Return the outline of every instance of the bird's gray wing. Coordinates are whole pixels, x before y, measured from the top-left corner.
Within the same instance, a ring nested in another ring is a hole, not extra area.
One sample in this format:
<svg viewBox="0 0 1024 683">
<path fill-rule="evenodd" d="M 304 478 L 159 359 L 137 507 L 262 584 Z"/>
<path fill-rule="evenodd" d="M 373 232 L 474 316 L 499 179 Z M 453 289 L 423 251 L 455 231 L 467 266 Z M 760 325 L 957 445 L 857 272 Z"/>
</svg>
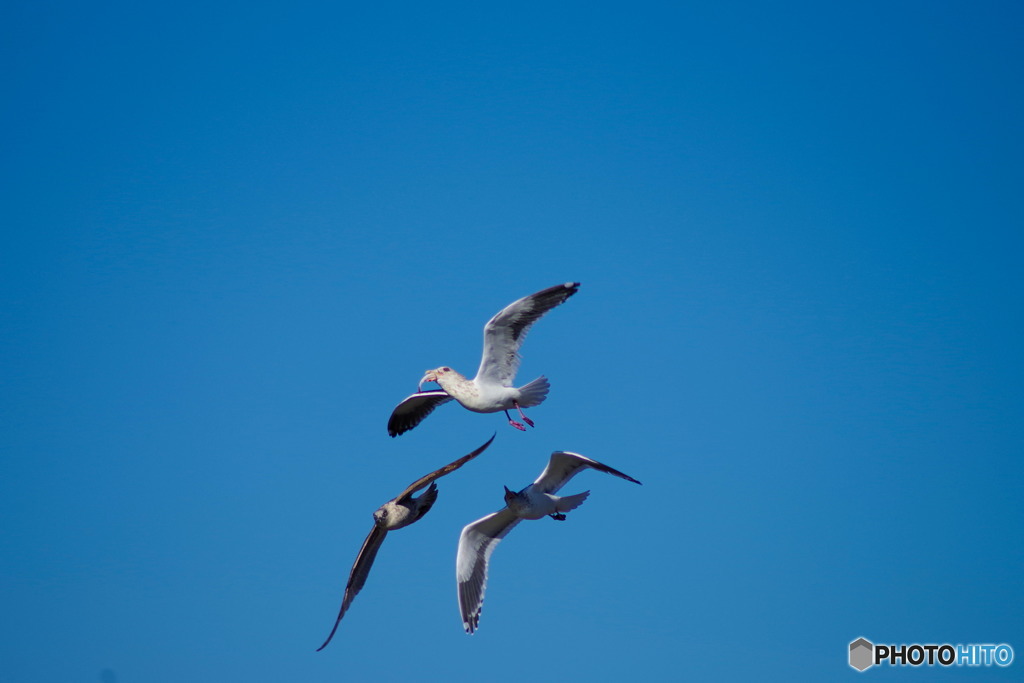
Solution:
<svg viewBox="0 0 1024 683">
<path fill-rule="evenodd" d="M 517 300 L 496 314 L 484 327 L 482 360 L 476 376 L 477 380 L 510 386 L 518 369 L 520 360 L 518 351 L 532 325 L 548 311 L 564 302 L 578 290 L 579 282 L 572 282 L 551 287 Z"/>
<path fill-rule="evenodd" d="M 534 486 L 546 493 L 555 493 L 582 469 L 590 468 L 616 476 L 638 484 L 642 483 L 618 470 L 576 453 L 561 451 L 556 451 L 551 454 L 548 465 L 535 482 Z"/>
<path fill-rule="evenodd" d="M 437 479 L 450 473 L 459 468 L 469 461 L 482 453 L 493 441 L 496 435 L 496 432 L 488 441 L 470 453 L 447 465 L 426 475 L 409 485 L 395 500 L 399 502 L 420 490 Z"/>
<path fill-rule="evenodd" d="M 351 569 L 340 609 L 335 623 L 325 642 L 316 650 L 319 651 L 326 647 L 333 637 L 342 619 L 355 597 L 364 585 L 377 554 L 387 534 L 387 530 L 375 524 L 373 528 L 366 538 Z"/>
<path fill-rule="evenodd" d="M 410 430 L 416 426 L 432 412 L 438 406 L 450 401 L 452 397 L 442 390 L 416 392 L 402 400 L 394 410 L 388 421 L 388 434 L 393 437 Z"/>
<path fill-rule="evenodd" d="M 486 586 L 488 562 L 491 554 L 498 543 L 504 537 L 519 523 L 520 519 L 506 507 L 499 511 L 467 525 L 462 531 L 459 541 L 456 570 L 459 608 L 465 630 L 472 635 L 478 626 Z"/>
</svg>

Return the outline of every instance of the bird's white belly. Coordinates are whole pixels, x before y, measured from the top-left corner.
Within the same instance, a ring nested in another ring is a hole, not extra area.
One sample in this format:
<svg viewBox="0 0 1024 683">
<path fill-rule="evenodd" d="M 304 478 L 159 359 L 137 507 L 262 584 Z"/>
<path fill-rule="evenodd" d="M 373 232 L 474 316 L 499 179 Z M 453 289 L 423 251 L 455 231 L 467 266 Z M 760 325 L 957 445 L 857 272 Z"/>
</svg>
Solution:
<svg viewBox="0 0 1024 683">
<path fill-rule="evenodd" d="M 478 413 L 491 413 L 514 408 L 515 402 L 519 396 L 518 390 L 513 387 L 497 386 L 478 387 L 474 394 L 467 396 L 467 400 L 457 399 L 465 408 Z"/>
</svg>

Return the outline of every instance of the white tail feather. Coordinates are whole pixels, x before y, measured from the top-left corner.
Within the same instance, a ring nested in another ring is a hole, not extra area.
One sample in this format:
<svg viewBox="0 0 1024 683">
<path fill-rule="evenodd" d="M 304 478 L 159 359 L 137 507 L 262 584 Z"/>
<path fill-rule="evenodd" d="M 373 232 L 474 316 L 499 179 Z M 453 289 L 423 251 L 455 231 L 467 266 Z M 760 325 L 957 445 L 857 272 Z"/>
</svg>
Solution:
<svg viewBox="0 0 1024 683">
<path fill-rule="evenodd" d="M 589 490 L 582 493 L 568 496 L 559 497 L 556 501 L 556 510 L 559 512 L 566 512 L 574 509 L 578 507 L 586 500 L 589 495 Z"/>
<path fill-rule="evenodd" d="M 550 385 L 547 379 L 543 375 L 520 388 L 520 397 L 518 401 L 520 407 L 526 408 L 536 406 L 544 401 L 550 389 Z"/>
</svg>

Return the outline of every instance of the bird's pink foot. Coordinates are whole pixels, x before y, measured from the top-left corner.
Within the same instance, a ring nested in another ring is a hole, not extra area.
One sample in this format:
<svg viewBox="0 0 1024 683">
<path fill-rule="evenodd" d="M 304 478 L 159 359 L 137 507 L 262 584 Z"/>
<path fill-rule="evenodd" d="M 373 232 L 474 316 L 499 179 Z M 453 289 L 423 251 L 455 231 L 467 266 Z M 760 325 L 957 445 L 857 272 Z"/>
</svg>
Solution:
<svg viewBox="0 0 1024 683">
<path fill-rule="evenodd" d="M 522 431 L 526 431 L 525 426 L 521 423 L 518 422 L 512 419 L 507 410 L 505 410 L 506 417 L 507 417 L 510 425 L 517 429 Z M 527 422 L 530 422 L 531 426 L 533 425 L 527 418 Z M 521 409 L 520 411 L 521 415 L 522 413 Z M 524 414 L 524 419 L 526 419 Z M 518 405 L 515 406 L 518 408 Z"/>
<path fill-rule="evenodd" d="M 525 423 L 531 427 L 535 427 L 534 423 L 531 419 L 527 417 L 521 408 L 518 403 L 514 403 L 515 408 L 517 409 Z"/>
</svg>

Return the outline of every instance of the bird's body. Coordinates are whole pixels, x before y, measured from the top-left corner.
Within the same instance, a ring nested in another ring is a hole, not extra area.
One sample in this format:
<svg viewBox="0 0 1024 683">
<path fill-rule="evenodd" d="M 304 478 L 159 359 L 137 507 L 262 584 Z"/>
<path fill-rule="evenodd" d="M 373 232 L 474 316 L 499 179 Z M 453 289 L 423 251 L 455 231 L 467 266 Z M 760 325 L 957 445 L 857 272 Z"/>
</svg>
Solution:
<svg viewBox="0 0 1024 683">
<path fill-rule="evenodd" d="M 457 469 L 486 450 L 493 440 L 494 435 L 486 443 L 469 454 L 415 481 L 398 496 L 385 503 L 373 513 L 374 525 L 365 540 L 351 569 L 340 609 L 333 628 L 328 637 L 318 650 L 322 650 L 331 641 L 342 619 L 355 597 L 364 585 L 377 554 L 388 532 L 408 526 L 422 518 L 436 502 L 438 491 L 435 480 Z M 426 491 L 418 496 L 412 495 L 426 487 Z"/>
<path fill-rule="evenodd" d="M 543 376 L 521 388 L 473 379 L 469 379 L 448 367 L 442 367 L 428 372 L 420 382 L 436 382 L 449 395 L 470 411 L 481 413 L 490 413 L 520 408 L 532 407 L 543 402 L 549 390 L 549 383 Z"/>
<path fill-rule="evenodd" d="M 589 496 L 589 491 L 574 495 L 561 497 L 543 491 L 531 486 L 520 492 L 508 492 L 512 495 L 506 495 L 506 503 L 509 510 L 520 519 L 536 520 L 548 516 L 558 519 L 560 514 L 576 508 Z"/>
<path fill-rule="evenodd" d="M 417 497 L 408 497 L 402 501 L 395 499 L 389 501 L 380 507 L 374 514 L 375 523 L 387 531 L 391 531 L 405 527 L 417 521 L 425 515 L 436 501 L 437 493 L 437 487 L 435 483 L 431 483 L 426 492 Z"/>
<path fill-rule="evenodd" d="M 438 406 L 453 399 L 469 410 L 480 413 L 506 412 L 510 425 L 525 431 L 525 426 L 509 417 L 507 411 L 517 409 L 526 424 L 533 426 L 533 422 L 523 414 L 522 409 L 538 405 L 546 399 L 550 386 L 547 379 L 542 376 L 521 387 L 512 386 L 520 361 L 518 351 L 530 327 L 548 311 L 562 303 L 578 291 L 579 283 L 567 283 L 546 289 L 518 300 L 497 313 L 484 327 L 484 342 L 482 358 L 476 376 L 470 379 L 446 365 L 426 372 L 419 383 L 417 392 L 403 400 L 394 410 L 388 424 L 388 432 L 393 437 L 412 429 Z M 423 391 L 421 386 L 427 382 L 437 382 L 441 390 Z"/>
<path fill-rule="evenodd" d="M 534 520 L 549 516 L 557 520 L 565 520 L 565 513 L 581 505 L 589 495 L 589 491 L 567 496 L 553 495 L 582 469 L 591 468 L 640 484 L 637 480 L 615 469 L 576 453 L 557 451 L 552 454 L 546 468 L 534 483 L 517 492 L 505 488 L 506 507 L 466 526 L 461 533 L 458 550 L 456 572 L 459 605 L 464 627 L 468 633 L 473 633 L 478 626 L 486 584 L 489 558 L 498 543 L 523 519 Z"/>
</svg>

